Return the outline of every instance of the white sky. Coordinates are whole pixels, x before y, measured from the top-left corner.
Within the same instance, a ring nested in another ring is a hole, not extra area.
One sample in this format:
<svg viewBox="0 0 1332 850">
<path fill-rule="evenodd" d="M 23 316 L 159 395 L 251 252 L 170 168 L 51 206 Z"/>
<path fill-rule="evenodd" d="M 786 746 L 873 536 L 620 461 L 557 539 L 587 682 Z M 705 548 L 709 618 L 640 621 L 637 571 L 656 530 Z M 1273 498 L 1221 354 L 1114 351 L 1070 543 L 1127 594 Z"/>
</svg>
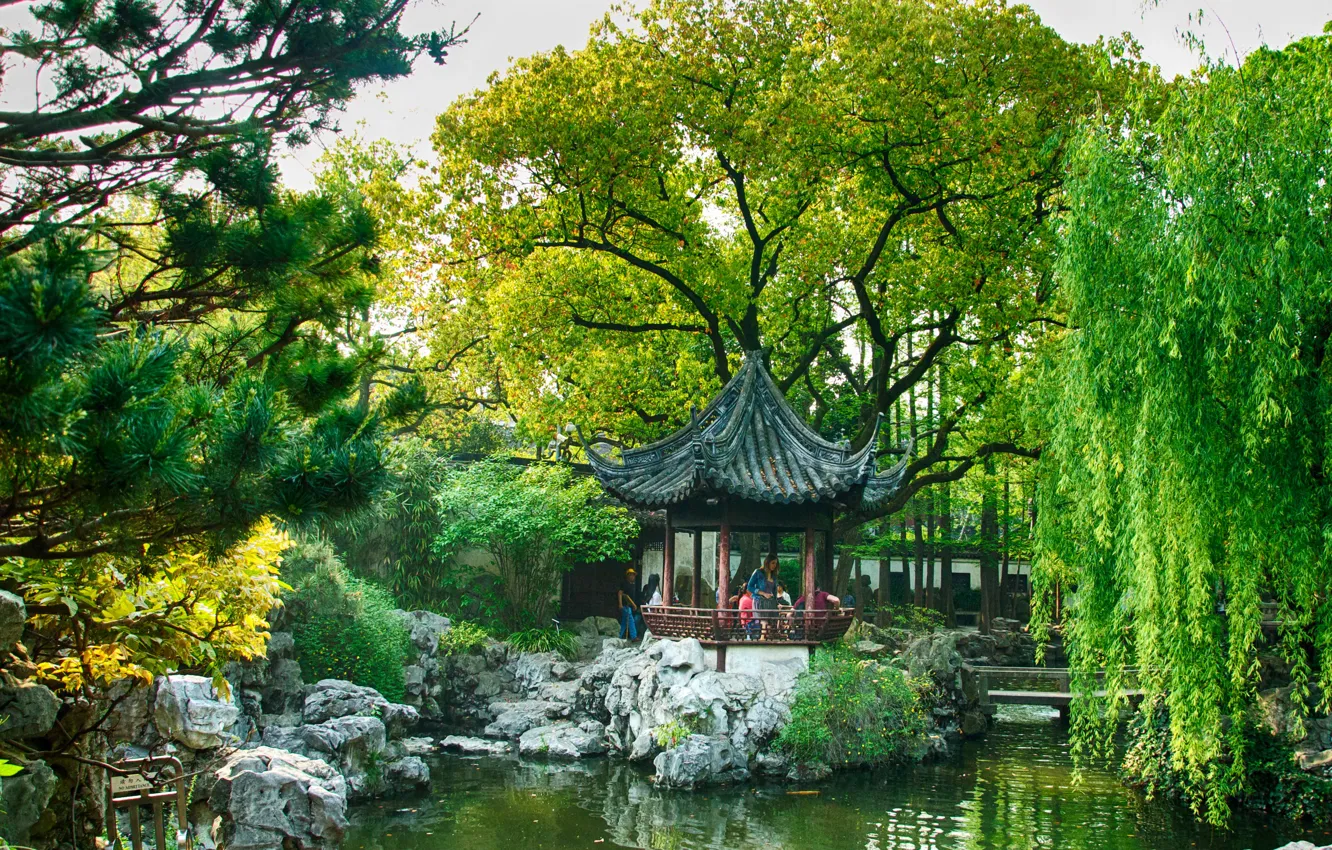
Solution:
<svg viewBox="0 0 1332 850">
<path fill-rule="evenodd" d="M 366 138 L 387 138 L 400 143 L 418 144 L 423 153 L 436 116 L 460 95 L 484 86 L 489 74 L 507 67 L 511 58 L 525 56 L 563 44 L 573 50 L 586 42 L 589 26 L 609 10 L 614 0 L 420 0 L 407 12 L 406 29 L 414 32 L 446 26 L 453 20 L 462 25 L 478 15 L 466 44 L 454 50 L 446 67 L 422 59 L 412 77 L 360 92 L 340 123 L 344 130 L 354 130 Z M 1145 55 L 1169 76 L 1190 71 L 1197 63 L 1178 35 L 1187 28 L 1203 34 L 1212 55 L 1226 54 L 1233 62 L 1233 44 L 1241 56 L 1263 43 L 1279 48 L 1298 36 L 1319 33 L 1332 15 L 1332 0 L 1162 0 L 1157 4 L 1135 0 L 1026 0 L 1066 40 L 1093 42 L 1100 36 L 1131 32 L 1143 46 Z M 286 178 L 294 187 L 306 188 L 311 180 L 310 167 L 328 140 L 320 140 L 290 159 L 284 169 Z M 1189 17 L 1203 10 L 1203 25 L 1192 25 Z"/>
</svg>

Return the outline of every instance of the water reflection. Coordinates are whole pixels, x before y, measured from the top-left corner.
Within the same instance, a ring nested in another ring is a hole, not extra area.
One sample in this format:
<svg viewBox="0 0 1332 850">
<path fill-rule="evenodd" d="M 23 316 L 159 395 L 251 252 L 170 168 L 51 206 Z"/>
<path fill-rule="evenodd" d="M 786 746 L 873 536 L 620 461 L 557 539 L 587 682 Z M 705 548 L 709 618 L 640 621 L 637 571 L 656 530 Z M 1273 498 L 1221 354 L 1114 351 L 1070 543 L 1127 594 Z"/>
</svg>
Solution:
<svg viewBox="0 0 1332 850">
<path fill-rule="evenodd" d="M 695 793 L 656 790 L 642 769 L 606 759 L 569 765 L 447 757 L 435 762 L 433 793 L 417 801 L 358 810 L 346 847 L 366 850 L 467 848 L 471 850 L 586 850 L 600 845 L 659 850 L 747 850 L 765 848 L 900 850 L 1189 850 L 1199 848 L 1268 850 L 1300 837 L 1327 843 L 1326 836 L 1250 815 L 1237 818 L 1232 832 L 1218 833 L 1198 825 L 1175 806 L 1146 802 L 1107 773 L 1088 771 L 1075 786 L 1064 733 L 1037 709 L 1005 715 L 985 741 L 969 745 L 951 762 L 893 771 L 845 774 L 818 786 L 819 796 L 793 796 L 778 785 Z"/>
</svg>

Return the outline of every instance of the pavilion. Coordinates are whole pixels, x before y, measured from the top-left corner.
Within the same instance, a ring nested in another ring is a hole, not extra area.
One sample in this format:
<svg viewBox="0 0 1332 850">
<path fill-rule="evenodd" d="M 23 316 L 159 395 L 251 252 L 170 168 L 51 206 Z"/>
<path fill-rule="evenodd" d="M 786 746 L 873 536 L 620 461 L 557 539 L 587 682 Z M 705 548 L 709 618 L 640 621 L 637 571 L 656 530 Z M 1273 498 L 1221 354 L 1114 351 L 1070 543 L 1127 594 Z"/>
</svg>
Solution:
<svg viewBox="0 0 1332 850">
<path fill-rule="evenodd" d="M 779 532 L 803 531 L 803 591 L 807 594 L 817 586 L 816 535 L 825 535 L 824 557 L 831 563 L 834 515 L 872 509 L 895 496 L 902 485 L 909 454 L 884 473 L 875 473 L 878 423 L 862 446 L 827 441 L 814 432 L 792 408 L 764 365 L 762 352 L 747 352 L 741 368 L 701 413 L 691 411 L 691 422 L 666 438 L 641 447 L 623 450 L 619 462 L 584 443 L 589 463 L 605 489 L 626 503 L 649 510 L 664 510 L 666 520 L 662 572 L 664 605 L 643 608 L 644 619 L 652 633 L 660 637 L 694 637 L 716 649 L 716 667 L 725 670 L 726 646 L 780 645 L 808 647 L 841 637 L 850 625 L 853 611 L 814 611 L 782 615 L 779 627 L 764 628 L 761 638 L 744 632 L 736 610 L 730 607 L 730 540 L 732 531 L 769 532 L 769 551 L 775 555 Z M 673 606 L 676 531 L 692 534 L 694 550 L 693 598 L 689 607 Z M 704 608 L 700 597 L 702 532 L 718 531 L 715 607 Z"/>
</svg>

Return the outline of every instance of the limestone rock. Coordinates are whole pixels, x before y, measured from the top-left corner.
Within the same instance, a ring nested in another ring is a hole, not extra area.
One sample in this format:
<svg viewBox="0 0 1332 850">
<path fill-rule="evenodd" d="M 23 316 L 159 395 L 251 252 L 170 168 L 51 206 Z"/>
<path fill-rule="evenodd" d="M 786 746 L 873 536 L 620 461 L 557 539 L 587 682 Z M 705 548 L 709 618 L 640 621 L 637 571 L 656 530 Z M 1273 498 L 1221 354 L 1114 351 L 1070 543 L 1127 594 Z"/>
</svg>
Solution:
<svg viewBox="0 0 1332 850">
<path fill-rule="evenodd" d="M 300 664 L 293 658 L 281 657 L 271 661 L 265 683 L 261 689 L 263 712 L 271 714 L 284 714 L 301 710 L 304 702 L 304 686 Z"/>
<path fill-rule="evenodd" d="M 658 669 L 658 679 L 663 686 L 668 687 L 685 684 L 695 675 L 704 672 L 707 668 L 703 648 L 697 639 L 690 638 L 678 641 L 660 641 L 653 645 L 648 652 L 649 657 L 656 657 Z"/>
<path fill-rule="evenodd" d="M 530 729 L 545 725 L 550 720 L 569 716 L 570 706 L 564 704 L 538 700 L 528 700 L 514 703 L 498 703 L 492 706 L 492 710 L 496 710 L 497 717 L 495 721 L 487 725 L 483 733 L 485 737 L 516 740 Z"/>
<path fill-rule="evenodd" d="M 42 735 L 50 731 L 55 722 L 59 703 L 53 692 L 45 686 L 29 682 L 25 682 L 14 686 L 0 684 L 0 739 L 11 740 Z"/>
<path fill-rule="evenodd" d="M 519 751 L 523 756 L 562 759 L 577 759 L 604 754 L 606 750 L 604 726 L 593 721 L 581 725 L 565 722 L 531 729 L 523 734 L 519 741 Z"/>
<path fill-rule="evenodd" d="M 326 763 L 266 747 L 235 752 L 215 773 L 217 781 L 208 797 L 208 806 L 219 820 L 214 839 L 232 850 L 337 850 L 346 829 L 346 784 L 339 772 Z"/>
<path fill-rule="evenodd" d="M 427 789 L 430 784 L 430 771 L 425 762 L 417 756 L 407 756 L 387 763 L 382 767 L 382 793 L 393 795 L 407 794 Z"/>
<path fill-rule="evenodd" d="M 411 611 L 397 610 L 393 612 L 403 623 L 409 632 L 412 643 L 421 652 L 432 656 L 438 652 L 440 637 L 451 628 L 451 621 L 446 617 L 427 611 Z"/>
<path fill-rule="evenodd" d="M 862 640 L 854 643 L 851 647 L 853 651 L 862 656 L 875 659 L 884 657 L 888 652 L 888 648 L 886 645 L 877 643 L 869 640 Z"/>
<path fill-rule="evenodd" d="M 231 698 L 223 699 L 217 694 L 209 678 L 184 674 L 159 677 L 154 702 L 154 723 L 160 735 L 194 749 L 208 749 L 220 746 L 233 740 L 232 730 L 240 716 L 239 709 Z"/>
<path fill-rule="evenodd" d="M 748 778 L 747 759 L 725 739 L 696 734 L 690 736 L 673 748 L 660 753 L 653 762 L 657 772 L 653 782 L 662 787 L 691 789 L 713 785 L 734 783 Z"/>
<path fill-rule="evenodd" d="M 22 598 L 10 592 L 0 590 L 0 652 L 9 652 L 22 638 L 26 621 L 26 605 Z"/>
<path fill-rule="evenodd" d="M 1301 770 L 1312 772 L 1332 768 L 1332 748 L 1319 751 L 1302 751 L 1296 753 L 1297 764 Z"/>
<path fill-rule="evenodd" d="M 407 755 L 414 756 L 423 756 L 435 753 L 437 749 L 437 744 L 434 739 L 426 737 L 409 737 L 403 739 L 399 742 Z"/>
<path fill-rule="evenodd" d="M 447 736 L 440 743 L 441 749 L 466 755 L 485 755 L 490 756 L 507 755 L 513 751 L 513 745 L 507 741 L 501 741 L 461 736 Z"/>
<path fill-rule="evenodd" d="M 516 680 L 522 687 L 530 689 L 539 687 L 552 679 L 552 667 L 561 659 L 556 653 L 523 653 L 519 655 L 513 666 L 513 670 Z"/>
<path fill-rule="evenodd" d="M 388 703 L 381 708 L 380 716 L 386 727 L 389 737 L 394 739 L 402 737 L 417 726 L 420 720 L 420 713 L 412 706 L 394 703 Z"/>
<path fill-rule="evenodd" d="M 1300 840 L 1284 845 L 1276 850 L 1332 850 L 1332 845 L 1318 846 L 1308 841 Z"/>
<path fill-rule="evenodd" d="M 0 837 L 14 845 L 28 845 L 30 838 L 30 831 L 42 816 L 56 788 L 56 778 L 54 772 L 44 761 L 34 760 L 24 765 L 20 773 L 12 777 L 5 778 L 0 790 Z"/>
<path fill-rule="evenodd" d="M 108 698 L 116 707 L 109 717 L 106 732 L 109 742 L 113 744 L 124 742 L 146 745 L 151 744 L 157 734 L 152 722 L 152 687 L 137 679 L 125 679 L 115 684 L 108 692 Z"/>
<path fill-rule="evenodd" d="M 309 724 L 318 724 L 334 718 L 359 715 L 364 716 L 379 716 L 390 703 L 375 689 L 356 685 L 345 680 L 326 679 L 318 681 L 305 699 L 303 710 L 305 722 Z"/>
</svg>

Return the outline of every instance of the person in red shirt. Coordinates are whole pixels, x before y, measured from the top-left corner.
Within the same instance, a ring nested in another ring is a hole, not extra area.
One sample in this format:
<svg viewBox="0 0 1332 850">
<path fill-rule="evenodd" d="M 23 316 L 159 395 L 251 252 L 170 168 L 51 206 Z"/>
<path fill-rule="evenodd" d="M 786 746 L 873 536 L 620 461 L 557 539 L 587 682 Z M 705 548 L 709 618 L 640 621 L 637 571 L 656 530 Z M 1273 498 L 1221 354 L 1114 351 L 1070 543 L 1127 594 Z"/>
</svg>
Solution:
<svg viewBox="0 0 1332 850">
<path fill-rule="evenodd" d="M 804 620 L 804 628 L 799 630 L 800 636 L 812 636 L 819 633 L 821 621 L 826 620 L 828 610 L 839 607 L 841 602 L 839 598 L 821 589 L 816 586 L 812 594 L 802 595 L 795 603 L 795 618 L 797 626 Z M 807 597 L 813 600 L 807 604 Z"/>
<path fill-rule="evenodd" d="M 748 639 L 754 639 L 759 632 L 759 623 L 754 614 L 755 605 L 753 595 L 747 587 L 742 593 L 738 604 L 739 610 L 739 619 Z"/>
</svg>

